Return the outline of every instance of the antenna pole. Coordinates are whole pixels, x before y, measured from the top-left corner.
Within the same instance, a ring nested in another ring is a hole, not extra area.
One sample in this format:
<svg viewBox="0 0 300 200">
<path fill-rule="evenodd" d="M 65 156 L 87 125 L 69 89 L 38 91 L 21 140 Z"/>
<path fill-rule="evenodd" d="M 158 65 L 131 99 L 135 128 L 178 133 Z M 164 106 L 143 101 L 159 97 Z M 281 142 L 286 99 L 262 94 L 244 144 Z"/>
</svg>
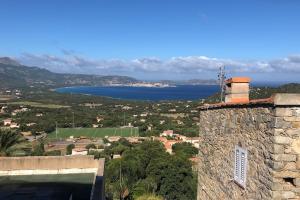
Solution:
<svg viewBox="0 0 300 200">
<path fill-rule="evenodd" d="M 225 90 L 225 78 L 226 80 L 225 71 L 225 67 L 223 66 L 222 65 L 219 69 L 218 78 L 220 89 L 221 90 L 220 93 L 220 101 L 223 102 Z"/>
<path fill-rule="evenodd" d="M 58 126 L 56 121 L 56 138 L 57 140 L 58 130 Z"/>
</svg>

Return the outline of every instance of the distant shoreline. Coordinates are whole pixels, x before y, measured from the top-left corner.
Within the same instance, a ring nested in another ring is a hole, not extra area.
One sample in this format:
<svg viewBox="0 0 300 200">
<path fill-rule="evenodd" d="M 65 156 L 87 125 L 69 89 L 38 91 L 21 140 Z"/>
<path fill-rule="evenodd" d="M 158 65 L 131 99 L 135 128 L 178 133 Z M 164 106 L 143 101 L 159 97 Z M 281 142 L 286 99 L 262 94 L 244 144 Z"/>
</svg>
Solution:
<svg viewBox="0 0 300 200">
<path fill-rule="evenodd" d="M 217 85 L 179 85 L 175 87 L 140 87 L 124 86 L 118 85 L 120 86 L 80 86 L 66 87 L 56 88 L 54 91 L 61 93 L 66 93 L 79 94 L 100 96 L 104 97 L 108 97 L 116 99 L 133 100 L 159 101 L 162 100 L 200 100 L 208 97 L 218 92 L 220 87 Z"/>
</svg>

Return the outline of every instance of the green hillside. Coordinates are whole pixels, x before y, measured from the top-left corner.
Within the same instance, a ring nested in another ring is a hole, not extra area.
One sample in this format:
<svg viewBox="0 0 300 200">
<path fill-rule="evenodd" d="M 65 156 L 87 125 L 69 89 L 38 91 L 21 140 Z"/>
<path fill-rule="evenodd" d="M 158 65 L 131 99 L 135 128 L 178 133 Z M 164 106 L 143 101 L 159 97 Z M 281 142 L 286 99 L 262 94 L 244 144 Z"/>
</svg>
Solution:
<svg viewBox="0 0 300 200">
<path fill-rule="evenodd" d="M 110 83 L 116 83 L 123 84 L 139 82 L 135 79 L 130 77 L 124 76 L 109 76 L 93 75 L 71 74 L 66 74 L 54 73 L 48 70 L 37 67 L 32 67 L 24 66 L 19 64 L 13 60 L 7 58 L 3 59 L 0 58 L 0 88 L 11 88 L 31 86 L 48 87 L 53 87 L 71 86 L 80 85 L 97 86 L 106 85 Z"/>
</svg>

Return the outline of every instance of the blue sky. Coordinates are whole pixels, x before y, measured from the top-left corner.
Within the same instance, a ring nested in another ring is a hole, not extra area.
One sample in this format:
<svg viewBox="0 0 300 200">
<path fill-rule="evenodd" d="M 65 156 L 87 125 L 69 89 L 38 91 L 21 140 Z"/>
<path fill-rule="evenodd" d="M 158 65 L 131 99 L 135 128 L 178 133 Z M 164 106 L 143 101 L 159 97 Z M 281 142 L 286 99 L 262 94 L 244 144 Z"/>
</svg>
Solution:
<svg viewBox="0 0 300 200">
<path fill-rule="evenodd" d="M 16 0 L 0 0 L 0 22 L 1 26 L 0 37 L 0 56 L 10 56 L 27 65 L 33 65 L 45 68 L 57 72 L 64 72 L 98 74 L 112 74 L 127 75 L 142 79 L 178 79 L 201 78 L 215 78 L 217 69 L 221 65 L 225 65 L 230 75 L 248 75 L 259 81 L 264 80 L 297 81 L 300 71 L 300 1 L 296 0 L 169 0 L 80 0 L 28 0 L 24 1 Z"/>
</svg>

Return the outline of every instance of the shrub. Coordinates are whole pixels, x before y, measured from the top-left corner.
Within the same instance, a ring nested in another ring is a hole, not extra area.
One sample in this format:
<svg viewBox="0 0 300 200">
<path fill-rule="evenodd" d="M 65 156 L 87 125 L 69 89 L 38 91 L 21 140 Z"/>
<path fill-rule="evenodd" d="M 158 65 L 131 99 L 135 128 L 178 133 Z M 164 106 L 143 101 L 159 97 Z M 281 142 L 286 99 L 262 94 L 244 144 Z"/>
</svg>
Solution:
<svg viewBox="0 0 300 200">
<path fill-rule="evenodd" d="M 76 148 L 75 147 L 75 145 L 73 144 L 69 144 L 66 148 L 66 153 L 67 155 L 71 155 L 72 153 L 72 149 Z"/>
<path fill-rule="evenodd" d="M 59 150 L 54 150 L 52 151 L 47 152 L 43 155 L 48 156 L 61 156 L 61 151 Z"/>
<path fill-rule="evenodd" d="M 96 145 L 94 144 L 88 144 L 88 146 L 87 144 L 85 148 L 89 150 L 89 149 L 93 148 L 91 149 L 96 149 Z"/>
</svg>

